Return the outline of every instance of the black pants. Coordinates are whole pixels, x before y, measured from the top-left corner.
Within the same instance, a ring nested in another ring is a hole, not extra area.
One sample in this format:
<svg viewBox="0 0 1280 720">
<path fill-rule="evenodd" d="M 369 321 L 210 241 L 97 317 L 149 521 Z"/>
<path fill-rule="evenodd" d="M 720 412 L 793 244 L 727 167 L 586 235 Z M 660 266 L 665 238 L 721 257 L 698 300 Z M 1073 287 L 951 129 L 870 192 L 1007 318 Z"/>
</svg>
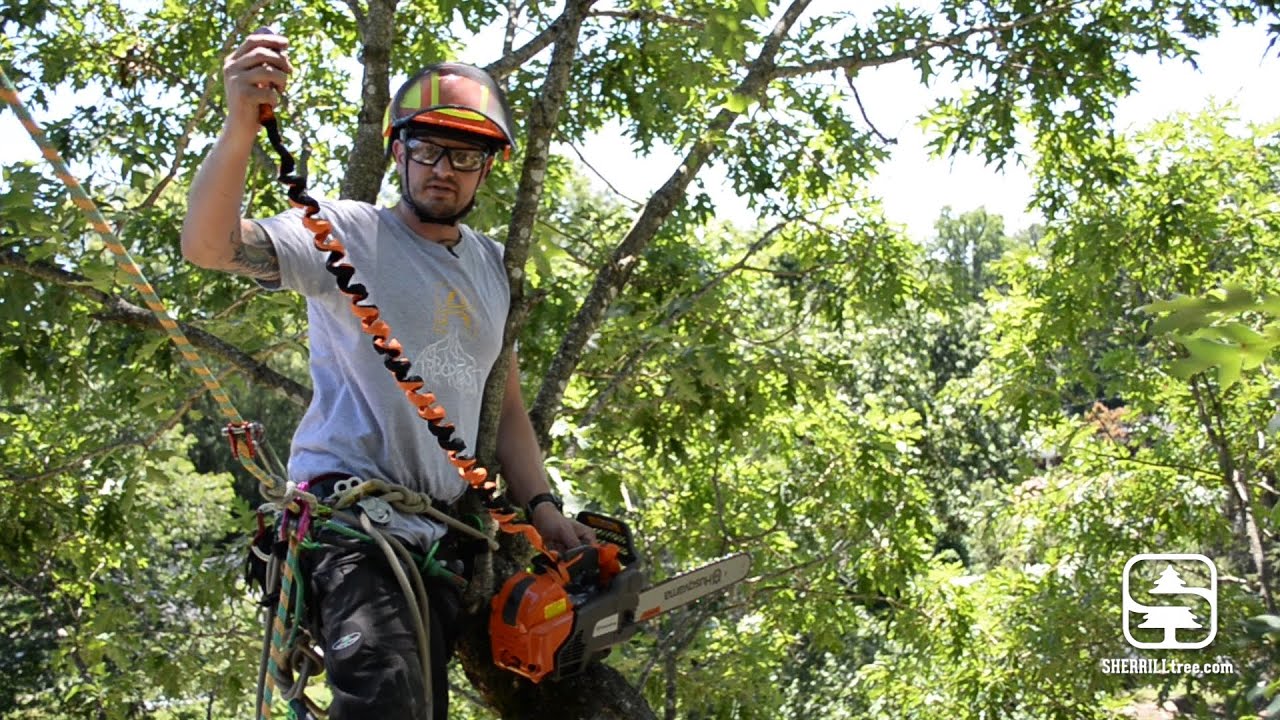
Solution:
<svg viewBox="0 0 1280 720">
<path fill-rule="evenodd" d="M 457 589 L 441 581 L 424 577 L 430 605 L 430 664 L 433 690 L 430 716 L 424 703 L 424 686 L 412 616 L 416 609 L 403 593 L 383 553 L 374 545 L 324 535 L 320 536 L 324 546 L 303 554 L 302 570 L 309 581 L 309 605 L 314 637 L 323 649 L 327 679 L 334 698 L 328 712 L 333 720 L 446 720 L 448 716 L 448 683 L 446 666 L 454 648 L 461 597 Z"/>
</svg>

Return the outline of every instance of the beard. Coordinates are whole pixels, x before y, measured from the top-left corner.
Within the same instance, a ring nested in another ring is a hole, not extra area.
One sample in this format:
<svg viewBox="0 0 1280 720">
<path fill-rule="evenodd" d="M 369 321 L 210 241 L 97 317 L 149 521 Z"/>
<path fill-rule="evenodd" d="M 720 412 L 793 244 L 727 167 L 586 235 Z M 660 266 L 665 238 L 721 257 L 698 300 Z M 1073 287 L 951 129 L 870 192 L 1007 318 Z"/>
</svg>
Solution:
<svg viewBox="0 0 1280 720">
<path fill-rule="evenodd" d="M 430 215 L 440 217 L 446 217 L 454 215 L 463 210 L 470 202 L 470 198 L 462 198 L 460 188 L 455 184 L 432 179 L 424 182 L 415 187 L 412 196 L 413 201 L 417 206 Z"/>
<path fill-rule="evenodd" d="M 455 183 L 429 178 L 415 188 L 413 194 L 402 192 L 402 200 L 421 222 L 426 223 L 454 226 L 471 211 L 475 203 L 475 189 L 471 192 L 470 197 L 464 200 L 460 196 L 458 187 Z"/>
</svg>

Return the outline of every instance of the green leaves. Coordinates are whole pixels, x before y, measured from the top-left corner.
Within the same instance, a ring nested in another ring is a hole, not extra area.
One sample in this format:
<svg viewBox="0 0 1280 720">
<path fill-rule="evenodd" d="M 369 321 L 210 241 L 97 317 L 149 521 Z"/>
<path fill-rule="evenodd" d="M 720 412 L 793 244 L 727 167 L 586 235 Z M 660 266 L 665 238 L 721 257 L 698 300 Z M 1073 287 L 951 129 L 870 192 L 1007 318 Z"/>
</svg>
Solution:
<svg viewBox="0 0 1280 720">
<path fill-rule="evenodd" d="M 1260 637 L 1265 637 L 1274 640 L 1280 640 L 1280 616 L 1267 614 L 1263 614 L 1246 619 L 1246 627 L 1251 634 Z"/>
<path fill-rule="evenodd" d="M 755 103 L 755 99 L 735 93 L 730 93 L 728 97 L 721 107 L 731 112 L 740 114 L 745 112 L 751 105 Z"/>
<path fill-rule="evenodd" d="M 1280 344 L 1280 295 L 1258 295 L 1239 285 L 1233 285 L 1211 291 L 1202 297 L 1184 297 L 1151 303 L 1140 308 L 1143 312 L 1160 317 L 1151 327 L 1154 334 L 1168 334 L 1186 349 L 1189 357 L 1174 361 L 1172 371 L 1185 380 L 1201 372 L 1216 368 L 1220 385 L 1224 390 L 1236 383 L 1242 372 L 1258 369 Z M 1268 318 L 1258 332 L 1240 318 Z"/>
</svg>

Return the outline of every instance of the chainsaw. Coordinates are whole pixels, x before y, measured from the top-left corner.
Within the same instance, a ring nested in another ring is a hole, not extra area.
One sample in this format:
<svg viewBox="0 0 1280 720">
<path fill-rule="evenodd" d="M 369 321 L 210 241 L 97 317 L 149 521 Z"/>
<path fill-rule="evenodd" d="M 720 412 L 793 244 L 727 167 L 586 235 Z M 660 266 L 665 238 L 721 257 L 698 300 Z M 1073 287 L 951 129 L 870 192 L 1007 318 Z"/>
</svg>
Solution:
<svg viewBox="0 0 1280 720">
<path fill-rule="evenodd" d="M 747 577 L 751 562 L 748 554 L 736 553 L 680 574 L 649 588 L 630 530 L 622 521 L 587 511 L 578 513 L 577 521 L 595 530 L 598 541 L 563 553 L 556 562 L 545 556 L 534 557 L 533 570 L 512 575 L 491 602 L 490 637 L 495 664 L 538 683 L 549 675 L 553 680 L 572 676 L 608 654 L 612 647 L 631 638 L 644 622 L 667 611 L 729 587 Z"/>
</svg>

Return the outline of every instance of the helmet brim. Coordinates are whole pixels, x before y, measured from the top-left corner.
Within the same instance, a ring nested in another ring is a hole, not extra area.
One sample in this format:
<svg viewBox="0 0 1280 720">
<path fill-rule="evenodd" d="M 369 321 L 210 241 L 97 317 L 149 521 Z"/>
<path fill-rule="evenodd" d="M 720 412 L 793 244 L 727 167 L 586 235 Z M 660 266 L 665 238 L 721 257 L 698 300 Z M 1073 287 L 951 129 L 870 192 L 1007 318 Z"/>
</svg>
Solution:
<svg viewBox="0 0 1280 720">
<path fill-rule="evenodd" d="M 393 132 L 409 126 L 420 126 L 424 128 L 440 128 L 452 131 L 457 134 L 475 136 L 481 141 L 506 147 L 514 147 L 514 140 L 498 119 L 473 109 L 457 105 L 446 105 L 425 109 L 417 114 L 399 119 L 392 126 Z"/>
</svg>

